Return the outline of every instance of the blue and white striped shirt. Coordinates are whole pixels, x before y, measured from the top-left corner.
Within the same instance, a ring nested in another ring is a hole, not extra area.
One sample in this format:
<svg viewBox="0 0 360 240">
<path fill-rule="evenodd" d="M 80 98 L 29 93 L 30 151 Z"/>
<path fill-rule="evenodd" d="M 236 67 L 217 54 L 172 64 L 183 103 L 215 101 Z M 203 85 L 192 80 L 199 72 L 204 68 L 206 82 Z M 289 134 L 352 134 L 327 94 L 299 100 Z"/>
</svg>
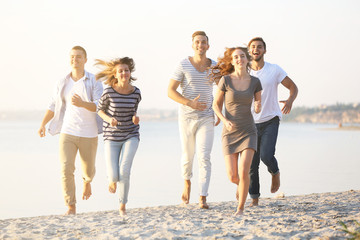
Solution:
<svg viewBox="0 0 360 240">
<path fill-rule="evenodd" d="M 185 105 L 181 105 L 179 111 L 179 116 L 186 117 L 184 118 L 198 119 L 206 117 L 213 116 L 214 114 L 212 107 L 213 97 L 213 87 L 214 83 L 210 81 L 209 75 L 210 71 L 206 70 L 203 72 L 199 72 L 190 62 L 189 58 L 184 58 L 177 67 L 171 79 L 182 82 L 180 84 L 183 96 L 188 99 L 193 99 L 200 95 L 199 102 L 204 102 L 208 105 L 205 110 L 201 111 L 193 109 Z M 210 58 L 211 62 L 211 66 L 216 65 L 216 62 Z"/>
</svg>

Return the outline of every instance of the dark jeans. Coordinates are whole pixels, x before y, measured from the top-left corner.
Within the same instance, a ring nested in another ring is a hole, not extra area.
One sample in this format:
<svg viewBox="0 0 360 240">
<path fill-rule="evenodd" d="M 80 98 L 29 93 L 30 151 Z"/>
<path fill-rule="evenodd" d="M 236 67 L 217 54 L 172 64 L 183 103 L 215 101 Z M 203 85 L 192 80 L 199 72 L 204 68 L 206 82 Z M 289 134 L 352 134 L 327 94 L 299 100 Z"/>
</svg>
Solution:
<svg viewBox="0 0 360 240">
<path fill-rule="evenodd" d="M 279 124 L 280 120 L 277 116 L 270 120 L 263 123 L 256 124 L 258 137 L 257 150 L 253 158 L 250 170 L 250 179 L 249 194 L 252 199 L 259 198 L 260 194 L 259 172 L 260 158 L 267 167 L 269 172 L 273 175 L 278 174 L 279 170 L 277 161 L 275 157 L 275 147 L 277 139 L 278 133 Z"/>
</svg>

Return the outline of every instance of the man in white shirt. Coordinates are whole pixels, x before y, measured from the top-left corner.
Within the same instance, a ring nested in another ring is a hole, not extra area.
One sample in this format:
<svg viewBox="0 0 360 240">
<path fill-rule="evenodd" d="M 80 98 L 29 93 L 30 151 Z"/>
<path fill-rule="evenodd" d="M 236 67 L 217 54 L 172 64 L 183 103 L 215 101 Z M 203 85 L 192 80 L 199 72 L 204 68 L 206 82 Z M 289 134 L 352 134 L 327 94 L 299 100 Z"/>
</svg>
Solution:
<svg viewBox="0 0 360 240">
<path fill-rule="evenodd" d="M 103 90 L 102 83 L 97 81 L 94 75 L 85 71 L 84 67 L 87 60 L 87 55 L 85 49 L 80 46 L 76 46 L 71 49 L 70 56 L 70 62 L 72 69 L 71 73 L 64 78 L 57 82 L 56 88 L 49 108 L 46 112 L 38 131 L 39 137 L 45 137 L 45 127 L 48 122 L 52 120 L 49 126 L 49 133 L 53 135 L 60 133 L 59 148 L 61 167 L 62 186 L 65 203 L 68 209 L 65 215 L 76 214 L 76 203 L 74 173 L 75 169 L 75 159 L 78 150 L 81 158 L 82 175 L 84 183 L 82 200 L 88 200 L 92 193 L 91 188 L 91 182 L 95 174 L 95 162 L 98 139 L 98 135 L 102 130 L 101 122 L 97 117 L 96 111 L 97 103 L 101 96 Z"/>
<path fill-rule="evenodd" d="M 182 165 L 182 174 L 184 181 L 184 187 L 182 195 L 182 200 L 184 204 L 188 204 L 190 199 L 191 182 L 193 161 L 195 150 L 198 158 L 199 170 L 200 199 L 199 204 L 200 208 L 208 209 L 209 207 L 206 201 L 209 185 L 211 173 L 211 169 L 210 154 L 212 149 L 214 134 L 214 113 L 212 108 L 213 94 L 213 84 L 208 77 L 210 67 L 216 64 L 216 62 L 207 57 L 206 53 L 209 48 L 208 36 L 202 31 L 198 31 L 192 34 L 192 47 L 194 51 L 194 56 L 183 59 L 178 66 L 171 79 L 168 88 L 168 96 L 175 101 L 181 104 L 179 110 L 179 123 L 182 151 L 181 163 Z M 180 85 L 182 93 L 176 91 Z"/>
<path fill-rule="evenodd" d="M 249 193 L 252 200 L 252 206 L 257 206 L 260 194 L 259 174 L 259 170 L 260 158 L 268 169 L 272 176 L 271 192 L 274 193 L 280 188 L 280 174 L 277 160 L 274 155 L 278 132 L 279 123 L 283 114 L 287 114 L 291 112 L 292 105 L 298 93 L 298 89 L 294 82 L 288 77 L 286 72 L 280 67 L 278 65 L 269 63 L 264 61 L 264 55 L 266 52 L 266 44 L 262 38 L 257 37 L 249 41 L 248 50 L 252 58 L 250 75 L 260 78 L 263 89 L 261 98 L 262 100 L 262 111 L 258 114 L 252 113 L 256 124 L 258 135 L 258 148 L 253 158 L 253 159 L 250 171 L 250 182 Z M 281 111 L 278 100 L 278 86 L 280 83 L 288 89 L 289 89 L 289 99 L 279 102 L 284 104 Z"/>
</svg>

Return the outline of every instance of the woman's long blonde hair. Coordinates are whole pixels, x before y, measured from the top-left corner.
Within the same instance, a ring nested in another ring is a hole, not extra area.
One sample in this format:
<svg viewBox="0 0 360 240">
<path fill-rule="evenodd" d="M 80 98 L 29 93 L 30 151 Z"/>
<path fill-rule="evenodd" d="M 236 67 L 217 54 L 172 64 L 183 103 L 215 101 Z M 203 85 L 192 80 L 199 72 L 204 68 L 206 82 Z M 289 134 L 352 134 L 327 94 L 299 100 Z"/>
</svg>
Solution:
<svg viewBox="0 0 360 240">
<path fill-rule="evenodd" d="M 217 64 L 213 67 L 211 69 L 210 73 L 210 77 L 211 81 L 213 81 L 218 82 L 221 77 L 227 75 L 235 71 L 234 67 L 231 62 L 232 60 L 232 54 L 235 50 L 239 49 L 243 51 L 245 54 L 249 62 L 247 65 L 247 70 L 249 73 L 250 69 L 250 65 L 251 57 L 248 52 L 248 49 L 245 47 L 234 47 L 232 48 L 226 48 L 225 52 L 223 57 L 219 57 L 218 60 Z"/>
<path fill-rule="evenodd" d="M 115 77 L 116 72 L 116 68 L 115 67 L 120 64 L 126 64 L 129 68 L 131 74 L 135 69 L 135 64 L 132 58 L 126 57 L 122 58 L 120 58 L 114 59 L 110 61 L 106 61 L 98 59 L 95 59 L 95 64 L 93 65 L 103 67 L 103 70 L 101 71 L 95 75 L 96 79 L 100 81 L 104 81 L 104 83 L 110 86 L 112 86 L 116 84 L 118 80 Z M 137 79 L 131 76 L 129 81 L 131 84 L 131 82 L 136 80 Z"/>
</svg>

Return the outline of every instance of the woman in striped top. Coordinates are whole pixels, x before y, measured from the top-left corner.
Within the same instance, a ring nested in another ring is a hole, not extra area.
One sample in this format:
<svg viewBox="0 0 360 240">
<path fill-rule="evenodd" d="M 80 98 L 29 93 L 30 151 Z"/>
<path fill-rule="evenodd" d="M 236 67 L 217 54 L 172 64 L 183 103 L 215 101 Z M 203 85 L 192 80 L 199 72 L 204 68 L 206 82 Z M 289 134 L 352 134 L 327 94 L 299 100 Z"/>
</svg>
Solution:
<svg viewBox="0 0 360 240">
<path fill-rule="evenodd" d="M 130 75 L 135 70 L 135 65 L 133 59 L 126 57 L 107 62 L 102 60 L 96 60 L 96 64 L 105 68 L 95 76 L 99 80 L 104 80 L 108 87 L 104 89 L 103 95 L 99 101 L 98 108 L 98 115 L 104 120 L 103 127 L 103 132 L 105 148 L 105 156 L 109 181 L 109 191 L 114 194 L 119 188 L 119 195 L 120 207 L 119 212 L 121 216 L 126 216 L 126 211 L 125 207 L 128 200 L 130 173 L 133 159 L 138 147 L 139 141 L 139 118 L 137 114 L 138 105 L 141 100 L 141 94 L 139 89 L 131 84 L 136 79 Z"/>
</svg>

